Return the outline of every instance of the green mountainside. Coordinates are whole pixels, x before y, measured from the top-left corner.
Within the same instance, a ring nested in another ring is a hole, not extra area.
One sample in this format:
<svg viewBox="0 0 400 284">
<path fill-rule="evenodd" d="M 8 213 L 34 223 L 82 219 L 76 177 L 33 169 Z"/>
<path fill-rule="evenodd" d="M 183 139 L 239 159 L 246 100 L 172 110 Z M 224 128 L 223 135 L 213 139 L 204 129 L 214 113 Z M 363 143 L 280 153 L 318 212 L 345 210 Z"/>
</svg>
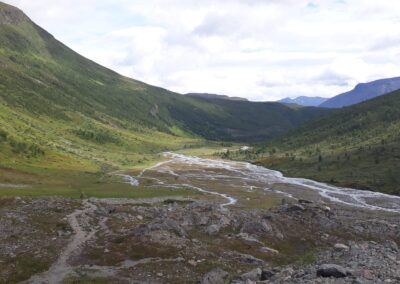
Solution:
<svg viewBox="0 0 400 284">
<path fill-rule="evenodd" d="M 0 3 L 0 182 L 44 182 L 36 177 L 47 173 L 46 182 L 55 175 L 51 171 L 75 171 L 106 172 L 112 169 L 128 168 L 144 165 L 159 152 L 209 144 L 208 140 L 227 141 L 254 141 L 275 137 L 328 110 L 309 108 L 295 109 L 274 103 L 230 102 L 187 97 L 122 76 L 81 56 L 58 41 L 51 35 L 31 21 L 25 14 L 15 7 Z"/>
<path fill-rule="evenodd" d="M 216 140 L 240 141 L 249 143 L 273 138 L 279 136 L 309 120 L 315 118 L 331 111 L 327 109 L 310 107 L 302 108 L 295 108 L 278 103 L 262 102 L 237 101 L 221 99 L 208 99 L 196 98 L 197 101 L 211 106 L 219 111 L 215 113 L 211 113 L 207 110 L 199 109 L 195 106 L 188 107 L 181 105 L 177 102 L 169 105 L 169 109 L 176 120 L 185 122 L 185 129 L 197 134 L 207 139 Z"/>
<path fill-rule="evenodd" d="M 291 132 L 282 138 L 267 142 L 250 153 L 246 153 L 249 159 L 256 160 L 264 166 L 281 170 L 287 175 L 293 176 L 306 177 L 345 186 L 368 189 L 390 193 L 400 194 L 400 91 L 396 91 L 390 94 L 339 110 L 314 120 Z"/>
</svg>

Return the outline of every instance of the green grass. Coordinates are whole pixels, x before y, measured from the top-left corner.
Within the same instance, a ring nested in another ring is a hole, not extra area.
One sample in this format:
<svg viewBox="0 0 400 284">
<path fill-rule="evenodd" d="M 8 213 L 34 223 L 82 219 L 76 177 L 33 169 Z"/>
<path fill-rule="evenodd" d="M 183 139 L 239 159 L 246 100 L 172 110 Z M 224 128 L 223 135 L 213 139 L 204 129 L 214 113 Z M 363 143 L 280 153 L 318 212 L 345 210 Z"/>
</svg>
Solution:
<svg viewBox="0 0 400 284">
<path fill-rule="evenodd" d="M 32 189 L 8 191 L 7 194 L 44 195 L 56 194 L 66 196 L 76 196 L 80 190 L 106 196 L 103 189 L 84 188 L 81 184 L 75 184 L 74 180 L 82 182 L 86 174 L 101 175 L 112 171 L 143 168 L 161 159 L 159 152 L 183 150 L 187 153 L 204 155 L 225 144 L 208 141 L 243 140 L 255 141 L 280 135 L 306 121 L 327 112 L 327 110 L 312 108 L 295 109 L 276 103 L 260 103 L 218 100 L 207 100 L 187 97 L 122 76 L 81 56 L 64 45 L 9 5 L 1 5 L 0 9 L 11 9 L 16 20 L 11 24 L 0 24 L 0 182 L 32 184 Z M 133 194 L 129 191 L 118 189 L 116 195 Z"/>
<path fill-rule="evenodd" d="M 296 263 L 302 266 L 312 264 L 316 262 L 317 261 L 317 257 L 314 251 L 312 250 L 307 252 L 302 255 L 301 255 L 297 258 Z"/>
<path fill-rule="evenodd" d="M 77 187 L 68 185 L 60 186 L 40 186 L 36 187 L 19 189 L 11 188 L 0 188 L 0 197 L 26 196 L 31 197 L 60 196 L 70 198 L 80 198 L 82 193 L 87 198 L 93 197 L 100 198 L 147 198 L 162 197 L 185 196 L 193 196 L 198 195 L 197 191 L 181 189 L 150 188 L 142 187 L 133 187 L 128 185 L 114 184 L 106 184 L 102 185 L 77 186 Z"/>
<path fill-rule="evenodd" d="M 15 272 L 13 274 L 10 278 L 8 278 L 9 283 L 20 283 L 20 282 L 28 279 L 30 275 L 32 275 L 46 271 L 51 264 L 51 261 L 44 259 L 40 259 L 28 253 L 26 253 L 17 256 L 13 261 L 13 264 Z M 0 269 L 2 268 L 2 264 L 0 262 Z"/>
<path fill-rule="evenodd" d="M 191 196 L 200 195 L 197 191 L 186 189 L 171 189 L 141 186 L 135 187 L 124 182 L 123 178 L 106 173 L 99 172 L 95 173 L 59 170 L 52 170 L 43 174 L 49 177 L 40 176 L 41 180 L 36 180 L 36 183 L 31 182 L 31 186 L 22 188 L 8 187 L 0 187 L 0 197 L 27 196 L 32 197 L 55 196 L 60 196 L 72 198 L 90 197 L 105 198 L 147 198 L 160 197 Z"/>
</svg>

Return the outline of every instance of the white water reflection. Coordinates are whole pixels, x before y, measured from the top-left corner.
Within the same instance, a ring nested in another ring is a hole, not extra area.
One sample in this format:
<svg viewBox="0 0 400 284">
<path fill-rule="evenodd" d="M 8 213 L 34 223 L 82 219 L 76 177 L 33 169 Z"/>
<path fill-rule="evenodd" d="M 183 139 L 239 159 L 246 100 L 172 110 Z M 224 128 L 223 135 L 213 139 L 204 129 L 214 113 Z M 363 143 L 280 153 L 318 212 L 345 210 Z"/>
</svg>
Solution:
<svg viewBox="0 0 400 284">
<path fill-rule="evenodd" d="M 247 192 L 262 188 L 266 192 L 273 192 L 282 196 L 297 199 L 304 198 L 304 194 L 317 194 L 321 198 L 326 199 L 332 202 L 355 207 L 392 212 L 400 213 L 400 197 L 376 192 L 337 187 L 322 183 L 306 179 L 284 177 L 280 172 L 268 169 L 245 162 L 241 162 L 201 158 L 168 152 L 163 154 L 170 160 L 159 163 L 152 167 L 145 169 L 136 177 L 131 177 L 134 181 L 131 185 L 138 185 L 140 179 L 150 179 L 156 182 L 156 185 L 161 185 L 166 187 L 181 188 L 191 188 L 206 193 L 219 196 L 228 201 L 221 206 L 226 206 L 234 204 L 238 201 L 233 191 L 241 190 Z M 297 189 L 286 190 L 282 189 L 278 190 L 269 188 L 277 184 L 285 184 L 295 186 Z M 222 192 L 215 189 L 217 188 L 209 188 L 211 183 L 226 189 Z"/>
</svg>

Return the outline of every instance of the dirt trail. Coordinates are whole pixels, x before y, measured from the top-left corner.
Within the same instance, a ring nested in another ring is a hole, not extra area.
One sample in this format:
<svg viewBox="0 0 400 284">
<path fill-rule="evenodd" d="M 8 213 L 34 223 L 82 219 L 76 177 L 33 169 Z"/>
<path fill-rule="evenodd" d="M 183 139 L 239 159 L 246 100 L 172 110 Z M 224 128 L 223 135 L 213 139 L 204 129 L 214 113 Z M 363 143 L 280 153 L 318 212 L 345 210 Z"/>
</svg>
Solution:
<svg viewBox="0 0 400 284">
<path fill-rule="evenodd" d="M 96 233 L 98 229 L 91 229 L 90 231 L 84 228 L 83 225 L 89 223 L 89 218 L 88 214 L 93 213 L 97 209 L 97 205 L 90 203 L 87 199 L 83 204 L 85 209 L 79 209 L 75 210 L 72 214 L 68 215 L 68 221 L 75 234 L 74 235 L 71 240 L 62 252 L 56 262 L 50 267 L 48 271 L 34 276 L 29 279 L 26 283 L 40 284 L 45 283 L 61 283 L 67 274 L 74 269 L 68 263 L 68 259 L 80 250 L 82 245 L 93 237 Z M 77 220 L 80 216 L 82 224 Z"/>
</svg>

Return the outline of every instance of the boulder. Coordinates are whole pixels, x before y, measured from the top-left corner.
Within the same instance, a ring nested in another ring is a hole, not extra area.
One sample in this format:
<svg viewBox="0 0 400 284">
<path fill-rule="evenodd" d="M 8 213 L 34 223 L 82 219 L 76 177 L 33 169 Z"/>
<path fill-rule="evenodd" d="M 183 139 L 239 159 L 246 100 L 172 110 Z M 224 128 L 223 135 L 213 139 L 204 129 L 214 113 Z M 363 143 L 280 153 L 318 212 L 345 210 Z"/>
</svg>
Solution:
<svg viewBox="0 0 400 284">
<path fill-rule="evenodd" d="M 249 272 L 245 273 L 240 276 L 240 279 L 244 281 L 257 281 L 261 280 L 262 272 L 263 271 L 259 268 L 257 268 Z"/>
<path fill-rule="evenodd" d="M 343 252 L 344 251 L 349 251 L 349 247 L 346 245 L 339 243 L 335 244 L 334 247 L 335 251 Z"/>
<path fill-rule="evenodd" d="M 229 274 L 225 271 L 219 268 L 216 268 L 205 274 L 200 283 L 203 284 L 222 284 L 226 283 L 227 278 Z"/>
<path fill-rule="evenodd" d="M 353 280 L 352 284 L 365 284 L 365 283 L 362 279 L 358 278 L 357 278 Z"/>
<path fill-rule="evenodd" d="M 305 207 L 299 204 L 296 204 L 289 206 L 287 209 L 288 212 L 295 212 L 304 211 L 305 209 Z"/>
<path fill-rule="evenodd" d="M 260 249 L 262 252 L 275 254 L 279 254 L 279 251 L 265 246 Z"/>
<path fill-rule="evenodd" d="M 238 259 L 241 263 L 250 264 L 260 265 L 264 264 L 264 261 L 255 257 L 251 255 L 245 254 L 238 254 Z"/>
<path fill-rule="evenodd" d="M 346 277 L 347 275 L 347 270 L 341 266 L 333 264 L 324 264 L 320 266 L 320 267 L 317 271 L 317 276 L 322 277 L 332 277 L 339 278 Z"/>
<path fill-rule="evenodd" d="M 220 230 L 220 226 L 219 226 L 215 224 L 208 226 L 205 231 L 208 235 L 214 235 L 218 234 Z"/>
<path fill-rule="evenodd" d="M 372 280 L 374 279 L 374 275 L 372 271 L 368 269 L 366 269 L 362 271 L 362 275 L 365 279 Z"/>
<path fill-rule="evenodd" d="M 309 200 L 304 199 L 300 199 L 299 198 L 298 203 L 303 204 L 312 204 L 313 202 Z"/>
<path fill-rule="evenodd" d="M 269 270 L 263 269 L 261 273 L 261 279 L 259 280 L 263 281 L 268 280 L 274 276 L 275 274 L 274 272 Z"/>
<path fill-rule="evenodd" d="M 388 245 L 392 251 L 397 252 L 399 252 L 399 248 L 396 242 L 392 241 L 388 241 Z"/>
</svg>

